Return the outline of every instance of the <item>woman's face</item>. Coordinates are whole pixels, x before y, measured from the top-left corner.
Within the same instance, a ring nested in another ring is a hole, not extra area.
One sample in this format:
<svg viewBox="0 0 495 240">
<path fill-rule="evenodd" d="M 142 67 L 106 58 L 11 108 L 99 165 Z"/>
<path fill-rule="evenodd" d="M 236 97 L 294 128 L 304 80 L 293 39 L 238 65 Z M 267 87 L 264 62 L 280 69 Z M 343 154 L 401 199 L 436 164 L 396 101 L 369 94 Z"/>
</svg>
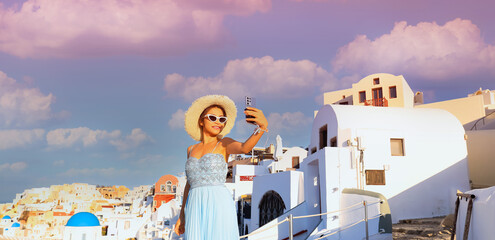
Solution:
<svg viewBox="0 0 495 240">
<path fill-rule="evenodd" d="M 204 132 L 212 136 L 216 136 L 217 135 L 222 131 L 225 126 L 226 122 L 221 124 L 218 120 L 214 122 L 210 121 L 207 117 L 203 117 L 201 121 L 200 122 L 200 126 L 202 127 L 203 131 Z M 225 116 L 222 109 L 218 107 L 210 107 L 205 113 L 205 115 L 210 114 L 220 117 Z"/>
</svg>

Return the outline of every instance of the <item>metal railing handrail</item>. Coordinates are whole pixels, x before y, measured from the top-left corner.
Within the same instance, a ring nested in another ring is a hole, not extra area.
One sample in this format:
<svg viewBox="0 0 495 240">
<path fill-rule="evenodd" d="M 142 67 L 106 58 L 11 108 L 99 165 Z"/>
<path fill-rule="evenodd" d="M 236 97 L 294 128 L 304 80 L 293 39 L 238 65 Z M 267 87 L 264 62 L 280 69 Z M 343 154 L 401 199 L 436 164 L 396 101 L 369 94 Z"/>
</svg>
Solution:
<svg viewBox="0 0 495 240">
<path fill-rule="evenodd" d="M 483 120 L 483 125 L 485 125 L 485 118 L 486 118 L 492 114 L 494 114 L 495 112 L 494 110 L 493 112 L 492 112 L 477 120 L 471 128 L 470 130 L 472 131 L 473 129 L 477 130 L 477 127 L 476 127 L 479 121 Z"/>
<path fill-rule="evenodd" d="M 371 205 L 378 204 L 378 203 L 382 204 L 384 200 L 380 200 L 372 203 L 367 203 L 367 201 L 363 201 L 352 205 L 342 209 L 337 210 L 324 213 L 308 215 L 298 216 L 294 217 L 291 213 L 285 219 L 278 223 L 266 228 L 262 230 L 256 230 L 248 234 L 241 236 L 240 239 L 246 238 L 253 235 L 266 231 L 279 225 L 285 222 L 289 222 L 289 230 L 290 232 L 289 239 L 292 240 L 292 223 L 293 219 L 298 219 L 319 216 L 327 215 L 333 213 L 342 212 L 356 207 L 357 206 L 362 205 L 365 210 L 365 217 L 362 219 L 336 231 L 332 233 L 321 237 L 315 240 L 324 238 L 345 230 L 362 222 L 366 222 L 366 237 L 368 240 L 367 221 L 372 220 L 377 218 L 383 216 L 381 213 L 371 218 L 367 218 L 367 207 Z"/>
<path fill-rule="evenodd" d="M 248 234 L 241 236 L 240 235 L 240 239 L 245 238 L 246 238 L 255 234 L 257 234 L 265 231 L 275 227 L 289 220 L 287 218 L 282 221 L 272 226 L 265 228 L 267 229 L 260 230 L 256 230 Z"/>
</svg>

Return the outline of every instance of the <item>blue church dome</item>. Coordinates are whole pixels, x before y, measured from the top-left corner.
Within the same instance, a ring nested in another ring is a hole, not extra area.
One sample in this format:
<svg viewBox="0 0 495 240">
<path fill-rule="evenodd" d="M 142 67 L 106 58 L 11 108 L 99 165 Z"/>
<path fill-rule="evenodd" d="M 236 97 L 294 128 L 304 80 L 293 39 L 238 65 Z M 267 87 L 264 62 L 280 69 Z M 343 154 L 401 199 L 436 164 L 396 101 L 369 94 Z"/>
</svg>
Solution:
<svg viewBox="0 0 495 240">
<path fill-rule="evenodd" d="M 17 223 L 13 223 L 11 226 L 12 228 L 16 227 L 20 227 L 20 224 L 16 222 Z"/>
<path fill-rule="evenodd" d="M 87 212 L 79 212 L 71 217 L 68 221 L 66 225 L 66 226 L 77 227 L 83 227 L 100 226 L 99 220 L 98 219 L 94 214 Z"/>
<path fill-rule="evenodd" d="M 11 219 L 11 217 L 7 215 L 2 218 L 3 219 Z"/>
</svg>

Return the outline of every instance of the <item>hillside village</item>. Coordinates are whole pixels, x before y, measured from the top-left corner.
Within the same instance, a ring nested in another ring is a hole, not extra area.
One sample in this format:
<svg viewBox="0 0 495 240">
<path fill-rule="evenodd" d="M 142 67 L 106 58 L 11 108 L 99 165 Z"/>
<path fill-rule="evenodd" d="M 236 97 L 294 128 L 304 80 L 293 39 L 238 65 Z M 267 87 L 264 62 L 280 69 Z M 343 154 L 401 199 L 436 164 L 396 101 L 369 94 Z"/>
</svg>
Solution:
<svg viewBox="0 0 495 240">
<path fill-rule="evenodd" d="M 228 162 L 229 170 L 226 186 L 232 193 L 238 212 L 239 232 L 243 235 L 282 221 L 289 213 L 304 215 L 337 211 L 344 206 L 350 206 L 350 195 L 371 191 L 381 194 L 375 200 L 386 202 L 389 207 L 388 213 L 381 208 L 377 209 L 376 234 L 391 234 L 391 228 L 378 228 L 386 220 L 388 225 L 406 219 L 444 216 L 454 212 L 455 190 L 467 191 L 473 189 L 495 186 L 495 177 L 490 171 L 495 168 L 493 143 L 495 139 L 495 91 L 481 89 L 462 98 L 433 103 L 425 103 L 421 92 L 413 92 L 403 77 L 389 74 L 372 74 L 353 84 L 352 88 L 325 93 L 323 107 L 316 111 L 311 134 L 311 141 L 306 149 L 298 147 L 284 147 L 279 135 L 276 143 L 264 148 L 256 148 L 251 155 L 231 155 Z M 70 239 L 75 236 L 85 236 L 79 239 L 181 239 L 172 232 L 182 203 L 182 192 L 186 182 L 184 173 L 177 176 L 164 175 L 151 185 L 137 187 L 131 190 L 123 186 L 98 186 L 81 183 L 66 184 L 26 190 L 9 203 L 0 205 L 0 235 L 22 239 Z M 303 221 L 294 228 L 300 239 L 309 239 L 317 233 L 322 236 L 331 230 L 343 228 L 342 222 L 322 218 Z M 287 226 L 271 229 L 278 240 L 287 235 Z M 342 213 L 335 215 L 333 219 L 346 219 L 351 223 L 353 218 Z M 421 194 L 428 194 L 429 200 L 425 200 Z M 418 203 L 412 207 L 410 201 Z M 255 236 L 249 239 L 263 239 Z"/>
</svg>

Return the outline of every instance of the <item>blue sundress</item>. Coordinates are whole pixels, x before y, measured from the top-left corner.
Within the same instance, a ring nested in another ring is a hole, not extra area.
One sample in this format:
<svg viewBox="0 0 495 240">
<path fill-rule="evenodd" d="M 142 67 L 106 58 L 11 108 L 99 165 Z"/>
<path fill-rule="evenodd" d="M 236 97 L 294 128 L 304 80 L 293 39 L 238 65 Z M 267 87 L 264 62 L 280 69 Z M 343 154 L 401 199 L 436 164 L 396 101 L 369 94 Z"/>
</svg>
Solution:
<svg viewBox="0 0 495 240">
<path fill-rule="evenodd" d="M 227 170 L 227 164 L 222 154 L 207 153 L 199 159 L 192 157 L 187 158 L 185 169 L 190 188 L 186 202 L 185 211 L 185 236 L 186 240 L 239 240 L 238 224 L 236 210 L 232 195 L 225 185 Z"/>
</svg>

